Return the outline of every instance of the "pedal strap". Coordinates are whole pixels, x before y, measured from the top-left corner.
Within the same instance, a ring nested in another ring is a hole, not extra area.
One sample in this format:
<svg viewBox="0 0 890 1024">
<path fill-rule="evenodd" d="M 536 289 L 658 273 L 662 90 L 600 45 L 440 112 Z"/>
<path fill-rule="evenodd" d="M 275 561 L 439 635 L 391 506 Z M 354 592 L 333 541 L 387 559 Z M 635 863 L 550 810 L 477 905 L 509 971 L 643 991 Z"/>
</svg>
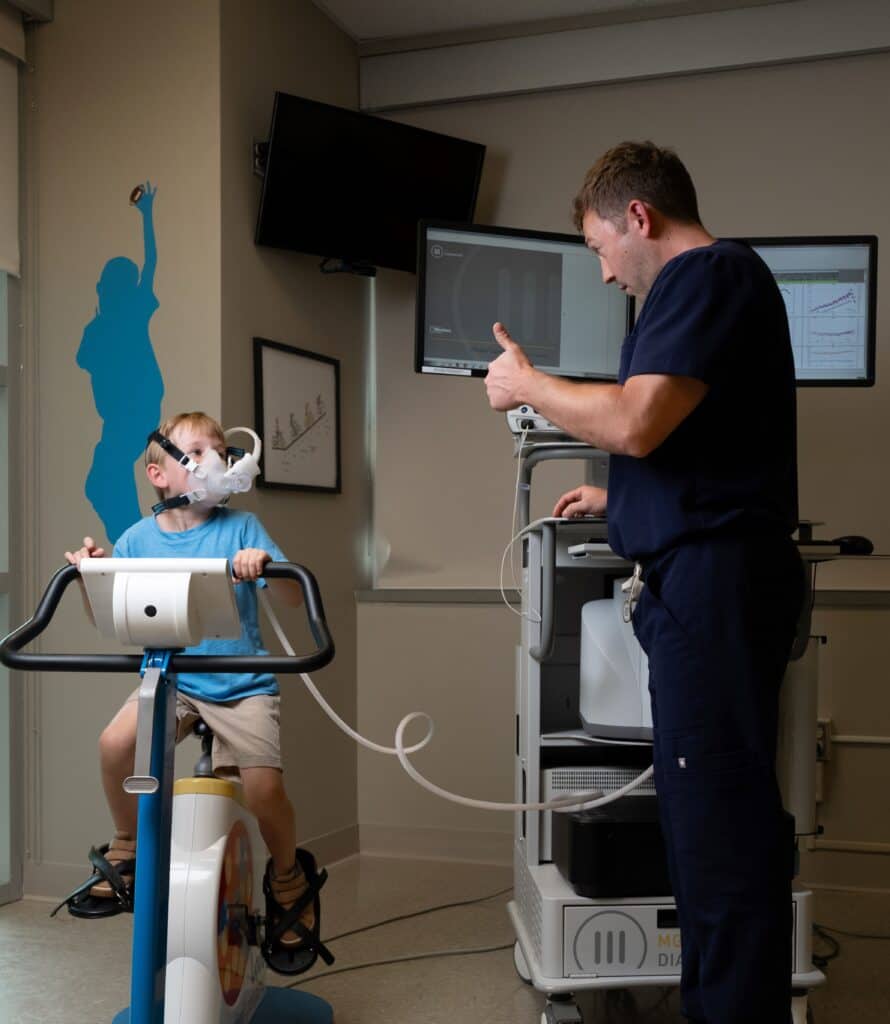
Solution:
<svg viewBox="0 0 890 1024">
<path fill-rule="evenodd" d="M 99 848 L 91 847 L 88 858 L 94 870 L 93 874 L 70 893 L 52 910 L 50 916 L 54 917 L 62 907 L 68 905 L 71 901 L 87 892 L 102 879 L 106 880 L 112 888 L 115 897 L 127 911 L 131 911 L 133 907 L 133 898 L 117 868 L 109 862 L 103 854 L 108 852 L 109 848 L 107 844 Z M 132 871 L 135 867 L 135 860 L 119 861 L 119 865 L 124 864 Z M 135 843 L 132 844 L 135 852 Z"/>
<path fill-rule="evenodd" d="M 126 867 L 132 869 L 136 866 L 133 860 L 119 861 L 116 866 L 109 862 L 101 851 L 92 846 L 89 855 L 89 859 L 97 874 L 101 875 L 111 886 L 114 896 L 120 903 L 126 911 L 133 911 L 133 894 L 124 881 L 119 869 Z M 94 876 L 93 885 L 98 880 Z"/>
<path fill-rule="evenodd" d="M 304 910 L 317 899 L 318 894 L 328 878 L 327 870 L 323 868 L 311 878 L 306 874 L 306 889 L 295 901 L 292 906 L 286 909 L 278 902 L 269 882 L 267 890 L 267 895 L 275 906 L 277 911 L 275 924 L 268 931 L 268 937 L 273 943 L 279 941 L 286 932 L 293 931 L 301 938 L 307 947 L 316 951 L 328 965 L 332 964 L 335 958 L 317 935 L 299 920 Z M 316 929 L 319 923 L 316 917 Z"/>
</svg>

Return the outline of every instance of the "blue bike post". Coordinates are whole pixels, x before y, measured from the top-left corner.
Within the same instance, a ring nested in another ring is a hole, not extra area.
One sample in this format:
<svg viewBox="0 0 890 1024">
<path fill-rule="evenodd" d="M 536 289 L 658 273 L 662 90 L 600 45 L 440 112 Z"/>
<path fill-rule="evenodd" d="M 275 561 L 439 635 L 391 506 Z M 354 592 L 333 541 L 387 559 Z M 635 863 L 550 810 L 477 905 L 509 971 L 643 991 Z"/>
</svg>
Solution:
<svg viewBox="0 0 890 1024">
<path fill-rule="evenodd" d="M 146 651 L 142 665 L 142 682 L 139 693 L 139 712 L 134 775 L 125 781 L 126 791 L 138 795 L 138 816 L 137 839 L 138 858 L 135 893 L 130 1006 L 115 1017 L 112 1024 L 163 1024 L 166 964 L 173 779 L 174 775 L 176 680 L 167 674 L 171 651 Z"/>
</svg>

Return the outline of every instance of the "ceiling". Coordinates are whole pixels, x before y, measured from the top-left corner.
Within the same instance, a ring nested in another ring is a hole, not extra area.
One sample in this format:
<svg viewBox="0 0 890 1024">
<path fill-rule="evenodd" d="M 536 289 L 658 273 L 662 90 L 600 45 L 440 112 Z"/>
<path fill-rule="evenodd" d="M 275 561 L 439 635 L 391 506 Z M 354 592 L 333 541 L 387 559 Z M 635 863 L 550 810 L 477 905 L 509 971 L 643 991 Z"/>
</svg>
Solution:
<svg viewBox="0 0 890 1024">
<path fill-rule="evenodd" d="M 313 0 L 316 6 L 359 44 L 372 44 L 366 52 L 380 52 L 378 45 L 381 41 L 422 41 L 424 45 L 555 31 L 600 24 L 681 15 L 788 2 L 784 0 L 388 0 L 384 3 L 373 3 L 368 0 Z"/>
</svg>

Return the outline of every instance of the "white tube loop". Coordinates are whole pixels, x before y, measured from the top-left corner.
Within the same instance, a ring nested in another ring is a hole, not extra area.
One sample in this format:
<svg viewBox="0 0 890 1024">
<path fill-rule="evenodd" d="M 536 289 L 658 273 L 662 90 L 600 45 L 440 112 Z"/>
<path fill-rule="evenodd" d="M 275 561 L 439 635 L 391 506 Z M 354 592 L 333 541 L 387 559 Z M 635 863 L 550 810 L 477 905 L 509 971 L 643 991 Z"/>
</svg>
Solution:
<svg viewBox="0 0 890 1024">
<path fill-rule="evenodd" d="M 405 772 L 417 783 L 432 793 L 457 804 L 480 809 L 498 811 L 544 811 L 548 810 L 565 812 L 587 810 L 614 802 L 644 783 L 653 775 L 652 765 L 630 782 L 606 795 L 600 790 L 573 793 L 544 802 L 524 803 L 513 803 L 479 800 L 450 792 L 427 779 L 413 766 L 407 755 L 425 748 L 434 734 L 434 722 L 426 712 L 411 712 L 401 720 L 395 731 L 395 747 L 386 747 L 364 737 L 341 719 L 322 696 L 308 674 L 300 673 L 300 677 L 311 694 L 331 720 L 345 733 L 357 743 L 373 751 L 397 757 Z M 295 653 L 286 636 L 263 588 L 258 588 L 264 608 L 284 650 L 293 657 Z M 427 734 L 419 742 L 407 748 L 404 743 L 404 733 L 413 720 L 423 718 L 429 723 Z"/>
</svg>

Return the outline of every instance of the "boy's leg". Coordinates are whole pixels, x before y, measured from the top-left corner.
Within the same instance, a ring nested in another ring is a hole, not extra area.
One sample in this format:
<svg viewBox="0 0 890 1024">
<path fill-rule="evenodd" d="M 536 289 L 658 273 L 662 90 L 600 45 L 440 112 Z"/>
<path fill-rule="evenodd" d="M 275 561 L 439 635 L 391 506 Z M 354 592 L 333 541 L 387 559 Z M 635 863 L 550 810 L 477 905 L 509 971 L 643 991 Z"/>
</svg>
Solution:
<svg viewBox="0 0 890 1024">
<path fill-rule="evenodd" d="M 287 910 L 305 893 L 308 883 L 301 866 L 295 857 L 296 841 L 295 812 L 284 788 L 281 769 L 261 766 L 240 769 L 246 806 L 256 817 L 261 834 L 270 852 L 272 865 L 269 879 L 273 895 L 282 908 Z M 300 922 L 311 931 L 315 924 L 314 902 L 310 900 L 300 917 Z M 300 940 L 295 932 L 287 930 L 281 938 L 283 945 L 296 945 Z"/>
<path fill-rule="evenodd" d="M 99 742 L 101 772 L 103 788 L 116 831 L 135 840 L 137 823 L 138 797 L 122 790 L 125 779 L 133 774 L 136 741 L 138 701 L 130 698 L 122 707 L 101 734 Z"/>
<path fill-rule="evenodd" d="M 227 704 L 212 704 L 194 699 L 194 706 L 214 732 L 213 762 L 215 770 L 234 768 L 240 773 L 246 807 L 255 816 L 262 837 L 271 855 L 269 881 L 273 897 L 283 909 L 288 910 L 307 890 L 308 882 L 297 854 L 295 812 L 285 790 L 280 762 L 279 698 L 275 695 L 258 695 Z M 315 900 L 310 900 L 299 916 L 300 923 L 311 931 L 316 924 Z M 297 945 L 301 941 L 294 931 L 286 931 L 281 940 L 284 945 Z"/>
<path fill-rule="evenodd" d="M 294 809 L 285 791 L 281 768 L 261 766 L 240 768 L 246 806 L 257 819 L 260 831 L 271 855 L 275 874 L 281 877 L 292 871 L 295 864 L 296 830 Z"/>
<path fill-rule="evenodd" d="M 115 828 L 114 834 L 109 844 L 90 850 L 92 875 L 60 904 L 53 913 L 66 904 L 72 916 L 87 918 L 103 917 L 132 909 L 133 882 L 136 844 L 137 798 L 123 792 L 123 782 L 133 772 L 136 738 L 137 703 L 131 699 L 121 708 L 101 734 L 99 743 L 101 776 L 106 798 Z"/>
</svg>

